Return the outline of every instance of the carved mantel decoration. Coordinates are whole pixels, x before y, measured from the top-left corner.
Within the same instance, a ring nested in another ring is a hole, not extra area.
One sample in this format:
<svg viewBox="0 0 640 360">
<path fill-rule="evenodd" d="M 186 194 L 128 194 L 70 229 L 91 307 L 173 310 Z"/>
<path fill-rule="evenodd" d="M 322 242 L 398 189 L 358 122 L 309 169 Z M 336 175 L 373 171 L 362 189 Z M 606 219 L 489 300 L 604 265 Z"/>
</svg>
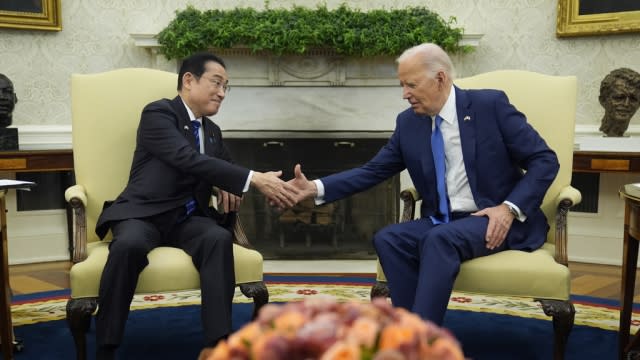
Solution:
<svg viewBox="0 0 640 360">
<path fill-rule="evenodd" d="M 314 49 L 300 55 L 276 55 L 265 52 L 254 52 L 250 49 L 238 47 L 230 49 L 215 49 L 214 51 L 225 59 L 230 77 L 233 79 L 233 86 L 299 86 L 303 87 L 334 86 L 397 86 L 395 57 L 383 55 L 364 57 L 357 57 L 341 55 L 330 49 Z M 162 67 L 162 62 L 167 60 L 158 52 L 160 46 L 157 41 L 155 34 L 131 34 L 136 46 L 148 49 L 151 55 L 152 66 L 158 68 Z M 462 37 L 461 45 L 466 46 L 477 47 L 483 34 L 467 34 Z M 169 66 L 173 66 L 173 70 L 177 69 L 176 61 L 170 61 Z M 453 55 L 454 62 L 459 55 Z"/>
</svg>

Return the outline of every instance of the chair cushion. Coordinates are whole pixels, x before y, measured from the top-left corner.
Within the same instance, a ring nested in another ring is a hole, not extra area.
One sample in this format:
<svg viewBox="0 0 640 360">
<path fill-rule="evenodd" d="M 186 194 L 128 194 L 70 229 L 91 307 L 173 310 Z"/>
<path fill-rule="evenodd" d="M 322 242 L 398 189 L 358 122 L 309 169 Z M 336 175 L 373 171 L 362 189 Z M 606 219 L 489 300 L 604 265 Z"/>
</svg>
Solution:
<svg viewBox="0 0 640 360">
<path fill-rule="evenodd" d="M 555 251 L 554 245 L 545 243 L 542 248 L 530 253 L 516 250 L 508 250 L 493 255 L 477 258 L 463 263 L 454 285 L 454 290 L 475 293 L 494 295 L 530 297 L 563 300 L 568 300 L 570 295 L 570 273 L 568 267 L 555 262 L 553 255 Z M 386 278 L 378 263 L 377 280 L 386 282 Z"/>
<path fill-rule="evenodd" d="M 136 293 L 151 293 L 199 289 L 199 275 L 189 256 L 182 249 L 170 247 L 160 247 L 153 250 L 148 254 L 149 264 L 142 272 L 139 277 Z M 71 298 L 97 297 L 101 275 L 108 256 L 108 242 L 102 241 L 89 243 L 87 247 L 88 256 L 86 260 L 73 265 L 70 271 Z M 263 277 L 263 262 L 262 256 L 259 252 L 233 244 L 236 285 L 253 282 L 262 281 Z"/>
</svg>

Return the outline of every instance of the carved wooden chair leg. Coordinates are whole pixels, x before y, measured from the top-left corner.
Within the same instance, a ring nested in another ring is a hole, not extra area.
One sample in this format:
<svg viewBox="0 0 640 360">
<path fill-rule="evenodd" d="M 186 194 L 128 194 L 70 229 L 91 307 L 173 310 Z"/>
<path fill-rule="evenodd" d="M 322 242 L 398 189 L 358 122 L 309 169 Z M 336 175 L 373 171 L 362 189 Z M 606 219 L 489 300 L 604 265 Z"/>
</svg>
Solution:
<svg viewBox="0 0 640 360">
<path fill-rule="evenodd" d="M 258 282 L 246 283 L 239 285 L 241 291 L 245 296 L 249 298 L 253 298 L 254 304 L 254 310 L 252 315 L 252 319 L 255 319 L 259 311 L 264 305 L 268 303 L 269 297 L 268 289 L 263 281 Z"/>
<path fill-rule="evenodd" d="M 383 282 L 377 281 L 375 285 L 372 287 L 370 295 L 371 299 L 382 296 L 383 297 L 388 297 L 389 295 L 389 290 L 388 286 L 386 282 Z"/>
<path fill-rule="evenodd" d="M 67 302 L 66 311 L 66 317 L 69 328 L 73 336 L 76 349 L 76 358 L 79 360 L 85 360 L 87 357 L 86 334 L 90 328 L 92 316 L 97 307 L 97 298 L 82 298 L 80 299 L 71 299 Z"/>
<path fill-rule="evenodd" d="M 545 299 L 535 299 L 541 303 L 544 313 L 553 318 L 554 336 L 554 360 L 560 360 L 564 359 L 567 341 L 573 326 L 575 317 L 575 306 L 569 301 Z"/>
</svg>

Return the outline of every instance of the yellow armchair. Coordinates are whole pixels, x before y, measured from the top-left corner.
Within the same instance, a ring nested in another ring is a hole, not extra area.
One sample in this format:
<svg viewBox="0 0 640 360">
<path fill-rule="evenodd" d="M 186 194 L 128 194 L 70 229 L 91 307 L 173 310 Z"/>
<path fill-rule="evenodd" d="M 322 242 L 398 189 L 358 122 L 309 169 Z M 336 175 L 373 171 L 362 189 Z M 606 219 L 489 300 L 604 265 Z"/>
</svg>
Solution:
<svg viewBox="0 0 640 360">
<path fill-rule="evenodd" d="M 460 87 L 470 89 L 490 88 L 503 90 L 515 106 L 527 116 L 529 122 L 540 134 L 557 154 L 560 164 L 559 173 L 549 189 L 541 206 L 548 220 L 551 229 L 542 248 L 532 252 L 510 250 L 464 262 L 454 284 L 454 290 L 475 293 L 503 296 L 515 296 L 530 297 L 541 303 L 544 313 L 552 317 L 555 334 L 554 359 L 563 359 L 568 337 L 574 323 L 575 309 L 570 300 L 570 276 L 567 257 L 567 215 L 569 208 L 581 201 L 581 193 L 571 186 L 574 133 L 577 89 L 575 76 L 551 76 L 527 71 L 505 70 L 491 72 L 456 80 L 455 84 Z M 400 222 L 415 218 L 416 203 L 421 197 L 414 189 L 406 189 L 399 194 L 404 203 Z M 388 296 L 389 292 L 383 270 L 378 262 L 376 283 L 372 289 L 371 296 Z"/>
<path fill-rule="evenodd" d="M 107 258 L 110 236 L 101 242 L 93 230 L 105 200 L 115 199 L 127 183 L 134 148 L 136 132 L 142 108 L 149 102 L 162 98 L 172 98 L 176 96 L 177 74 L 152 69 L 128 68 L 93 74 L 73 74 L 71 80 L 72 114 L 72 135 L 76 184 L 65 191 L 65 197 L 73 210 L 74 227 L 73 238 L 73 265 L 70 271 L 71 297 L 67 304 L 67 322 L 74 338 L 78 359 L 86 359 L 86 334 L 91 324 L 91 316 L 96 309 L 100 278 Z M 199 275 L 190 258 L 182 249 L 170 247 L 158 247 L 148 254 L 149 264 L 140 275 L 136 294 L 199 289 Z M 263 280 L 263 259 L 260 253 L 252 249 L 242 229 L 238 218 L 234 232 L 234 263 L 236 284 L 245 296 L 253 298 L 255 315 L 261 306 L 268 302 L 268 292 Z"/>
</svg>

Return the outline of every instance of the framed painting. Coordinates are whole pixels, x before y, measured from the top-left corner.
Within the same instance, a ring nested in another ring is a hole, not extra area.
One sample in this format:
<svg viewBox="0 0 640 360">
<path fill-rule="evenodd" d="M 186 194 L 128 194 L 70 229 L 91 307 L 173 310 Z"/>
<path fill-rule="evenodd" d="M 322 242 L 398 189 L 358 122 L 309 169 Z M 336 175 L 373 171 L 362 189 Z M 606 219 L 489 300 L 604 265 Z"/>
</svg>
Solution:
<svg viewBox="0 0 640 360">
<path fill-rule="evenodd" d="M 593 0 L 558 0 L 557 25 L 556 34 L 559 37 L 593 35 L 604 35 L 635 32 L 640 32 L 640 1 L 636 0 L 617 0 L 613 1 Z"/>
<path fill-rule="evenodd" d="M 61 0 L 0 0 L 0 28 L 59 31 L 62 29 L 61 22 Z"/>
</svg>

